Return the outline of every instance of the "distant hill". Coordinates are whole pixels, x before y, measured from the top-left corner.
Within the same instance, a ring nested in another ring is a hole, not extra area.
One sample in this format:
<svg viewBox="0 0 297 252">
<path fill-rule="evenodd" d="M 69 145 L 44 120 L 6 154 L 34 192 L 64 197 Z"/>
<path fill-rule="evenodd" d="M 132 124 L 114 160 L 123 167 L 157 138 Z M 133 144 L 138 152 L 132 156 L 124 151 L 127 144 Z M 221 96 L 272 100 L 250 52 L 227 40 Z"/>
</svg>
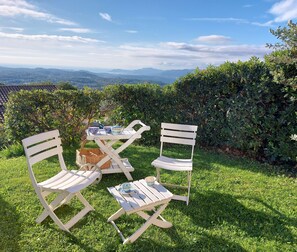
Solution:
<svg viewBox="0 0 297 252">
<path fill-rule="evenodd" d="M 163 82 L 167 83 L 171 83 L 173 82 L 180 77 L 185 75 L 193 71 L 193 69 L 172 70 L 163 70 L 151 68 L 141 68 L 143 69 L 131 70 L 127 70 L 115 69 L 110 72 L 110 73 L 114 74 L 123 75 L 137 76 L 148 77 L 154 77 L 154 79 L 158 79 Z"/>
<path fill-rule="evenodd" d="M 94 88 L 101 88 L 107 85 L 118 84 L 154 83 L 162 85 L 168 84 L 173 82 L 178 78 L 192 71 L 193 70 L 176 70 L 164 71 L 151 68 L 147 68 L 135 70 L 124 70 L 118 69 L 112 70 L 106 73 L 98 73 L 80 70 L 80 71 L 56 69 L 34 68 L 20 68 L 0 67 L 0 83 L 7 85 L 16 85 L 43 82 L 50 82 L 54 83 L 63 82 L 70 82 L 71 84 L 80 88 L 87 86 Z"/>
</svg>

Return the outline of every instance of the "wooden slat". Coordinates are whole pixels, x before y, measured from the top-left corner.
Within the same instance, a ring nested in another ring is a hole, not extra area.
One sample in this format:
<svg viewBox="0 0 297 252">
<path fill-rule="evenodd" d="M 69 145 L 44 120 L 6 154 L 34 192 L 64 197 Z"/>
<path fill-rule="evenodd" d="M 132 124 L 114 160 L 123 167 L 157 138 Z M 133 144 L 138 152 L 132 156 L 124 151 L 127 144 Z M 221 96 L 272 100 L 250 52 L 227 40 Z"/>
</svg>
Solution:
<svg viewBox="0 0 297 252">
<path fill-rule="evenodd" d="M 150 199 L 154 202 L 159 201 L 159 198 L 152 193 L 148 190 L 147 189 L 140 181 L 135 181 L 132 183 L 140 189 L 140 190 L 144 195 L 145 196 L 149 197 L 149 199 Z"/>
<path fill-rule="evenodd" d="M 171 136 L 183 138 L 195 139 L 196 137 L 196 133 L 190 132 L 180 131 L 164 130 L 162 128 L 161 133 L 161 135 L 164 136 Z"/>
<path fill-rule="evenodd" d="M 161 126 L 162 129 L 172 129 L 176 130 L 191 131 L 197 131 L 197 126 L 193 125 L 176 124 L 166 123 L 162 123 Z"/>
<path fill-rule="evenodd" d="M 156 167 L 165 169 L 169 170 L 178 171 L 191 171 L 193 166 L 192 163 L 193 162 L 189 159 L 184 159 L 186 160 L 168 158 L 163 156 L 161 156 L 152 162 L 152 165 Z"/>
<path fill-rule="evenodd" d="M 91 175 L 93 171 L 86 171 L 70 170 L 72 171 L 67 171 L 67 174 L 63 177 L 62 177 L 58 180 L 54 182 L 46 184 L 47 187 L 54 189 L 66 190 L 66 189 L 76 185 L 80 183 L 84 180 L 87 180 L 90 175 Z"/>
<path fill-rule="evenodd" d="M 29 157 L 29 161 L 30 165 L 32 165 L 38 162 L 55 155 L 62 153 L 62 147 L 60 146 L 54 149 L 49 150 L 36 155 L 30 158 Z"/>
<path fill-rule="evenodd" d="M 67 174 L 67 171 L 63 170 L 57 174 L 49 179 L 39 183 L 37 184 L 41 186 L 46 186 L 46 185 L 54 182 L 58 180 Z"/>
<path fill-rule="evenodd" d="M 142 191 L 138 191 L 137 195 L 133 196 L 135 197 L 139 197 L 145 204 L 146 205 L 148 205 L 154 202 L 148 197 L 144 194 L 143 195 Z"/>
<path fill-rule="evenodd" d="M 70 178 L 74 176 L 75 173 L 73 172 L 67 171 L 65 175 L 55 180 L 53 180 L 49 182 L 50 181 L 45 181 L 39 184 L 42 185 L 44 187 L 49 188 L 53 188 L 59 185 L 64 182 L 69 180 Z"/>
<path fill-rule="evenodd" d="M 137 192 L 137 197 L 141 198 L 141 200 L 142 200 L 146 203 L 144 204 L 149 204 L 153 203 L 152 199 L 151 199 L 144 194 L 143 194 L 141 189 L 137 187 L 137 185 L 133 182 L 132 182 L 134 187 L 137 189 L 138 193 Z"/>
<path fill-rule="evenodd" d="M 134 209 L 131 206 L 122 196 L 116 189 L 115 187 L 110 187 L 108 188 L 107 188 L 109 192 L 113 195 L 120 205 L 122 206 L 125 211 L 130 211 Z"/>
<path fill-rule="evenodd" d="M 46 142 L 40 143 L 42 144 L 35 145 L 27 149 L 27 154 L 28 156 L 32 156 L 33 154 L 41 152 L 47 149 L 54 148 L 52 147 L 60 146 L 61 144 L 61 139 L 59 138 L 57 138 Z"/>
<path fill-rule="evenodd" d="M 59 136 L 59 131 L 57 130 L 52 130 L 54 131 L 50 131 L 42 133 L 26 138 L 22 140 L 22 143 L 27 147 L 34 144 L 45 141 L 50 139 L 55 138 Z"/>
<path fill-rule="evenodd" d="M 188 139 L 184 139 L 171 137 L 167 137 L 161 136 L 160 141 L 162 142 L 173 143 L 178 144 L 189 145 L 193 145 L 191 146 L 195 145 L 195 140 Z"/>
<path fill-rule="evenodd" d="M 130 197 L 131 199 L 133 196 L 133 200 L 141 207 L 146 205 L 152 203 L 152 200 L 151 200 L 146 197 L 141 197 L 141 192 L 133 183 L 132 181 L 131 184 L 132 182 L 134 189 L 135 187 L 135 191 L 133 191 L 129 194 L 132 196 Z M 120 186 L 117 186 L 116 189 L 119 190 Z"/>
<path fill-rule="evenodd" d="M 61 171 L 60 173 L 53 177 L 43 182 L 37 184 L 41 187 L 48 189 L 52 191 L 59 191 L 63 190 L 67 191 L 71 193 L 77 192 L 94 182 L 96 178 L 100 177 L 100 173 L 96 171 L 82 171 L 73 170 L 69 171 Z"/>
<path fill-rule="evenodd" d="M 68 192 L 73 193 L 78 192 L 90 185 L 98 178 L 101 176 L 100 172 L 96 171 L 88 171 L 86 172 L 90 172 L 90 174 L 87 179 L 85 179 L 78 184 L 70 187 L 68 188 L 67 189 Z"/>
<path fill-rule="evenodd" d="M 173 197 L 173 194 L 169 191 L 163 186 L 157 182 L 155 182 L 155 184 L 151 187 L 153 187 L 159 192 L 163 195 L 164 195 L 165 198 L 169 198 Z"/>
<path fill-rule="evenodd" d="M 141 179 L 143 180 L 139 180 L 139 181 L 146 189 L 147 190 L 142 192 L 147 193 L 148 191 L 154 194 L 159 200 L 163 200 L 167 198 L 166 197 L 153 187 L 152 186 L 148 186 L 146 182 L 144 181 L 146 180 Z"/>
<path fill-rule="evenodd" d="M 81 183 L 85 180 L 88 180 L 88 176 L 86 175 L 92 175 L 90 174 L 89 174 L 85 171 L 83 171 L 83 174 L 79 174 L 78 172 L 69 172 L 70 175 L 68 179 L 66 180 L 64 180 L 54 186 L 51 186 L 51 188 L 55 189 L 66 190 L 71 187 L 73 187 Z"/>
<path fill-rule="evenodd" d="M 126 201 L 130 203 L 129 204 L 135 209 L 137 209 L 137 208 L 145 206 L 147 204 L 138 196 L 138 192 L 134 191 L 129 192 L 131 193 L 125 194 L 124 194 L 119 191 L 120 187 L 121 186 L 117 186 L 115 187 Z"/>
<path fill-rule="evenodd" d="M 121 173 L 123 172 L 118 165 L 118 164 L 113 161 L 112 160 L 112 164 L 110 168 L 100 170 L 102 171 L 102 174 L 108 174 L 117 173 Z M 129 159 L 121 159 L 121 160 L 123 163 L 127 171 L 132 172 L 134 171 L 134 168 L 133 168 L 128 160 Z"/>
</svg>

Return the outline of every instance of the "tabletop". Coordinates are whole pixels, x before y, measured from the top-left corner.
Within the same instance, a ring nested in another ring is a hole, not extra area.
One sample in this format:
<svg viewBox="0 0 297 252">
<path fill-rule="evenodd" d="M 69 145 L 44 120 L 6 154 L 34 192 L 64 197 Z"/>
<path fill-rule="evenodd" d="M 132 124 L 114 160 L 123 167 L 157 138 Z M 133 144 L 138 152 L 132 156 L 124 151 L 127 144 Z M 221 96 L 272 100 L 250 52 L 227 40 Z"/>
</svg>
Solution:
<svg viewBox="0 0 297 252">
<path fill-rule="evenodd" d="M 160 184 L 157 181 L 153 186 L 148 186 L 144 179 L 142 179 L 137 181 L 131 182 L 133 189 L 130 193 L 122 193 L 120 189 L 120 185 L 113 187 L 107 188 L 108 190 L 118 202 L 127 214 L 133 213 L 144 209 L 148 209 L 150 207 L 156 206 L 170 201 L 173 196 L 173 194 Z"/>
<path fill-rule="evenodd" d="M 132 136 L 136 134 L 136 131 L 133 129 L 124 129 L 121 133 L 117 134 L 107 133 L 105 129 L 99 129 L 98 133 L 97 134 L 93 134 L 86 130 L 87 135 L 87 139 L 89 140 L 93 140 L 96 138 L 103 140 L 120 139 L 128 139 L 132 137 Z"/>
</svg>

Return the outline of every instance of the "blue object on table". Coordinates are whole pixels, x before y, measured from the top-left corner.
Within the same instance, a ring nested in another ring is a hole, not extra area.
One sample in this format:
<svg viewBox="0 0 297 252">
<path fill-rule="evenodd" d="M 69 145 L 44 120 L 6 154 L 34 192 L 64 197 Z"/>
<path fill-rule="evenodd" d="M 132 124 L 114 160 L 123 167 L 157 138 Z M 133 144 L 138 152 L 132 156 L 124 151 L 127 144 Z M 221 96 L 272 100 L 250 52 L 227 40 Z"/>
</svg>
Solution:
<svg viewBox="0 0 297 252">
<path fill-rule="evenodd" d="M 99 129 L 103 129 L 104 127 L 104 125 L 99 121 L 95 121 L 91 123 L 91 127 L 99 127 Z"/>
<path fill-rule="evenodd" d="M 99 131 L 99 127 L 89 127 L 88 130 L 90 133 L 94 135 L 98 133 Z"/>
<path fill-rule="evenodd" d="M 132 185 L 131 183 L 127 182 L 122 184 L 121 185 L 119 189 L 120 192 L 123 193 L 130 193 L 134 191 L 135 189 Z"/>
<path fill-rule="evenodd" d="M 104 131 L 105 129 L 106 133 L 110 134 L 111 132 L 111 127 L 109 126 L 104 126 Z"/>
</svg>

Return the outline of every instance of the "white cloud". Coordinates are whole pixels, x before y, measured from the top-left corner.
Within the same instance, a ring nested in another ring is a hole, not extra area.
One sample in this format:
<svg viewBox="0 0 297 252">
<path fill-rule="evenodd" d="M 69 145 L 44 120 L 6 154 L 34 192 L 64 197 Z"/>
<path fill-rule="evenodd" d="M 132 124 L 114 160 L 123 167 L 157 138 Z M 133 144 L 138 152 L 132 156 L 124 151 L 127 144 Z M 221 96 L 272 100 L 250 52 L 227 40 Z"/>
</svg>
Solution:
<svg viewBox="0 0 297 252">
<path fill-rule="evenodd" d="M 126 30 L 125 32 L 134 34 L 139 32 L 135 30 Z"/>
<path fill-rule="evenodd" d="M 264 23 L 256 22 L 251 22 L 252 26 L 253 25 L 264 27 L 271 27 L 274 23 L 275 22 L 271 20 Z"/>
<path fill-rule="evenodd" d="M 0 38 L 4 38 L 22 40 L 41 41 L 55 41 L 74 42 L 86 43 L 103 42 L 95 39 L 87 38 L 86 38 L 78 36 L 68 36 L 48 35 L 30 35 L 15 33 L 8 33 L 0 32 Z"/>
<path fill-rule="evenodd" d="M 289 20 L 291 20 L 297 18 L 297 0 L 283 0 L 279 2 L 278 2 L 273 5 L 269 11 L 269 13 L 270 13 L 277 17 L 275 17 L 274 22 L 286 22 Z"/>
<path fill-rule="evenodd" d="M 195 41 L 204 43 L 215 44 L 225 44 L 230 42 L 231 40 L 231 38 L 226 36 L 218 35 L 209 35 L 207 36 L 201 36 L 196 39 L 195 40 Z"/>
<path fill-rule="evenodd" d="M 100 13 L 98 14 L 102 17 L 101 18 L 110 22 L 112 22 L 112 20 L 111 16 L 107 13 Z"/>
<path fill-rule="evenodd" d="M 162 69 L 166 69 L 203 68 L 210 64 L 217 65 L 229 61 L 247 60 L 252 56 L 257 56 L 261 58 L 269 52 L 265 45 L 261 46 L 249 45 L 216 45 L 167 42 L 157 44 L 126 44 L 119 46 L 111 46 L 106 43 L 98 43 L 98 40 L 76 36 L 38 35 L 30 35 L 0 32 L 0 49 L 1 55 L 0 60 L 0 64 L 10 64 L 44 66 L 48 67 L 97 68 L 118 68 L 133 69 L 153 66 Z"/>
<path fill-rule="evenodd" d="M 186 20 L 193 21 L 203 21 L 220 22 L 229 22 L 244 23 L 248 23 L 248 21 L 244 19 L 230 17 L 226 18 L 214 17 L 216 18 L 203 17 L 205 18 L 186 18 Z"/>
<path fill-rule="evenodd" d="M 89 33 L 93 32 L 89 29 L 85 28 L 61 28 L 58 30 L 63 31 L 67 31 L 77 33 Z"/>
<path fill-rule="evenodd" d="M 0 0 L 0 5 L 12 5 L 28 8 L 34 8 L 34 5 L 31 4 L 26 1 L 22 0 Z"/>
<path fill-rule="evenodd" d="M 34 19 L 43 20 L 52 23 L 57 23 L 65 25 L 75 25 L 75 23 L 71 21 L 60 18 L 46 12 L 39 11 L 36 6 L 30 4 L 26 1 L 20 0 L 0 0 L 0 16 L 12 17 L 17 16 L 24 16 L 29 17 Z"/>
<path fill-rule="evenodd" d="M 165 47 L 168 47 L 174 49 L 180 50 L 182 51 L 196 53 L 207 56 L 206 59 L 213 59 L 214 57 L 223 58 L 226 60 L 234 59 L 237 58 L 237 60 L 244 59 L 254 56 L 262 57 L 271 51 L 265 47 L 265 45 L 258 46 L 256 45 L 247 45 L 243 44 L 239 45 L 218 45 L 214 46 L 204 45 L 196 45 L 184 43 L 170 42 L 161 44 Z"/>
<path fill-rule="evenodd" d="M 11 30 L 17 32 L 23 32 L 24 30 L 24 28 L 16 27 L 0 27 L 0 30 Z"/>
</svg>

